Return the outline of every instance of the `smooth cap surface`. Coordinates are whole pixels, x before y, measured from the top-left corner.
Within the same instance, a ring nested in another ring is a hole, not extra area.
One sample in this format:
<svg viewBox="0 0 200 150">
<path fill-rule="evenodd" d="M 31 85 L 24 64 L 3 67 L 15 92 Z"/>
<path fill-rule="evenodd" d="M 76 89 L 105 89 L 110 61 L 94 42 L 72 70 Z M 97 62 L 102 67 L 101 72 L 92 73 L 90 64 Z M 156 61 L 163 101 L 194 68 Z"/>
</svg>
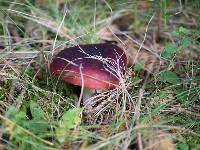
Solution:
<svg viewBox="0 0 200 150">
<path fill-rule="evenodd" d="M 116 45 L 104 43 L 105 44 L 98 44 L 80 45 L 73 47 L 67 48 L 58 53 L 53 59 L 50 65 L 50 71 L 53 75 L 57 75 L 67 82 L 76 85 L 82 86 L 93 89 L 110 89 L 115 87 L 119 85 L 119 75 L 124 73 L 127 67 L 127 58 L 123 50 Z"/>
</svg>

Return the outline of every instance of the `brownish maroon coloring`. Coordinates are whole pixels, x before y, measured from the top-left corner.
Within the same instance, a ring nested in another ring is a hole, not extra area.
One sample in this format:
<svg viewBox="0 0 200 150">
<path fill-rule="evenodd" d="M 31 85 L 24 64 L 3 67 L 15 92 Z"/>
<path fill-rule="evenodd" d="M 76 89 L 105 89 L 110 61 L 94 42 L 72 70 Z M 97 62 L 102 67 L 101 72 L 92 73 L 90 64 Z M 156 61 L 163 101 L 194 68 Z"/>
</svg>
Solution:
<svg viewBox="0 0 200 150">
<path fill-rule="evenodd" d="M 50 65 L 50 72 L 54 75 L 60 76 L 64 80 L 69 83 L 76 85 L 83 86 L 92 89 L 110 89 L 114 88 L 119 85 L 119 76 L 123 74 L 127 67 L 127 58 L 123 50 L 116 45 L 104 43 L 105 44 L 96 44 L 80 45 L 73 47 L 67 48 L 58 53 L 53 59 Z"/>
</svg>

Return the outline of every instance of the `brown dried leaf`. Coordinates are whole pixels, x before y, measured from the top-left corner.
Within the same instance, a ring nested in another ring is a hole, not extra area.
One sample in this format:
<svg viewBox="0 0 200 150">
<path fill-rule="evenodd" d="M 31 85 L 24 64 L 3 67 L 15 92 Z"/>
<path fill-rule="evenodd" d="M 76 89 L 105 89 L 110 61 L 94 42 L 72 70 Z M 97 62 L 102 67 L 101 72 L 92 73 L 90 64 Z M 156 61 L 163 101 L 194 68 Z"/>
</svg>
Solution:
<svg viewBox="0 0 200 150">
<path fill-rule="evenodd" d="M 109 41 L 114 41 L 115 40 L 114 36 L 116 35 L 113 35 L 119 33 L 119 29 L 118 29 L 117 25 L 113 25 L 115 24 L 108 26 L 107 26 L 103 28 L 101 28 L 97 34 L 102 40 Z"/>
<path fill-rule="evenodd" d="M 157 72 L 163 67 L 164 63 L 164 61 L 159 58 L 159 53 L 161 52 L 158 52 L 150 50 L 144 46 L 140 49 L 140 45 L 139 45 L 134 42 L 130 40 L 125 40 L 124 42 L 123 40 L 123 45 L 121 44 L 119 45 L 124 48 L 128 58 L 129 65 L 131 66 L 137 63 L 141 63 L 144 64 L 144 69 L 150 72 Z M 159 51 L 161 51 L 160 48 Z"/>
<path fill-rule="evenodd" d="M 148 138 L 149 139 L 144 140 L 144 143 L 145 149 L 150 150 L 176 150 L 174 143 L 173 145 L 172 136 L 168 133 L 166 133 L 162 131 L 156 131 L 152 130 Z"/>
</svg>

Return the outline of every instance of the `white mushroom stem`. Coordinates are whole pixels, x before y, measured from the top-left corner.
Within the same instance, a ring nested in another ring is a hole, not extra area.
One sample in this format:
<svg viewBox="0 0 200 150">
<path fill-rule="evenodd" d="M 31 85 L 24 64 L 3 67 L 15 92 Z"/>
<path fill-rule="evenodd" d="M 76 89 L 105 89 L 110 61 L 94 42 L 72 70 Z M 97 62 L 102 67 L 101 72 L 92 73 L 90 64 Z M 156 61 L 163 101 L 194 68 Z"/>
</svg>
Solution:
<svg viewBox="0 0 200 150">
<path fill-rule="evenodd" d="M 85 106 L 88 99 L 89 99 L 94 95 L 96 91 L 94 89 L 90 89 L 85 87 L 83 90 L 82 99 L 83 105 Z"/>
</svg>

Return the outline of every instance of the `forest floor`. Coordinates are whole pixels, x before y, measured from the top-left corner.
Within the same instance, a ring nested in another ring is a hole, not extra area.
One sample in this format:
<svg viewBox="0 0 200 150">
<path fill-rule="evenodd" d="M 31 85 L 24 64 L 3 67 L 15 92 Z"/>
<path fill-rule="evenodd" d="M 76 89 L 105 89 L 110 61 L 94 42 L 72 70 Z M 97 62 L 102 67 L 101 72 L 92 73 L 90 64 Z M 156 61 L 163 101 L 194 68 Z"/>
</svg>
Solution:
<svg viewBox="0 0 200 150">
<path fill-rule="evenodd" d="M 47 149 L 103 150 L 119 149 L 138 150 L 200 150 L 200 144 L 200 28 L 200 0 L 195 0 L 190 1 L 184 0 L 171 1 L 167 0 L 157 1 L 132 1 L 122 0 L 118 2 L 113 0 L 70 0 L 66 2 L 59 0 L 24 0 L 0 1 L 0 149 L 40 150 Z M 129 60 L 129 66 L 127 71 L 120 82 L 120 86 L 112 90 L 103 91 L 95 95 L 87 106 L 78 107 L 77 103 L 80 95 L 80 88 L 67 83 L 51 75 L 48 68 L 52 56 L 64 48 L 80 44 L 106 43 L 105 42 L 116 44 L 124 50 Z"/>
</svg>

